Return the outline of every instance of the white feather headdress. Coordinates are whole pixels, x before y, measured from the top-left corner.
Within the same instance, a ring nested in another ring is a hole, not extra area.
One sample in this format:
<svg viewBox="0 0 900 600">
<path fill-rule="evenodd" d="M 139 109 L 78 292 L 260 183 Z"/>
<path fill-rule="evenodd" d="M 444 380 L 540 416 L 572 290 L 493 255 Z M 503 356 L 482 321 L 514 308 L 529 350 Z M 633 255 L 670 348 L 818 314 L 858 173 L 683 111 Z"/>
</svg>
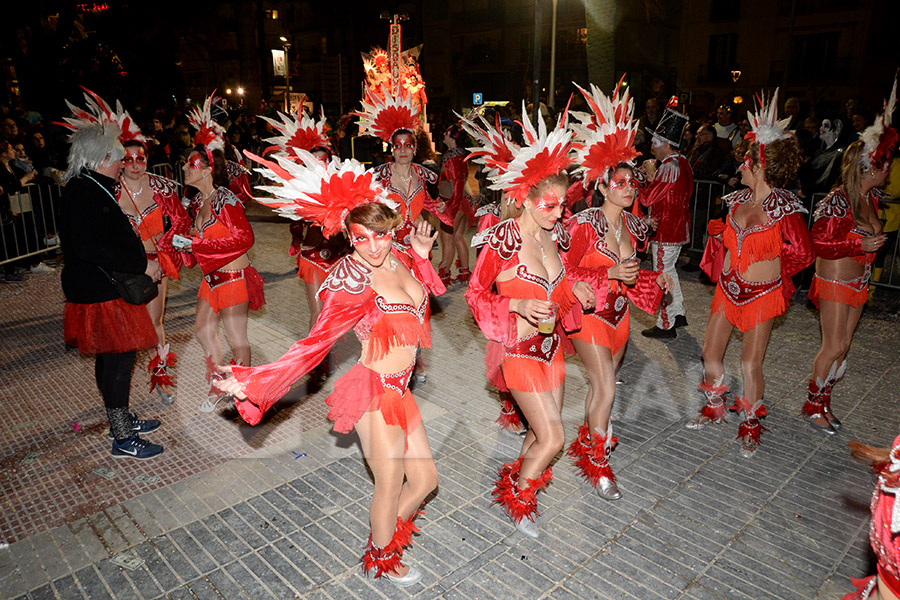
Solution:
<svg viewBox="0 0 900 600">
<path fill-rule="evenodd" d="M 866 128 L 860 137 L 864 144 L 864 150 L 861 160 L 865 169 L 871 169 L 878 165 L 882 165 L 888 161 L 891 153 L 898 140 L 898 133 L 892 125 L 892 114 L 897 104 L 897 77 L 895 76 L 891 94 L 884 104 L 884 109 L 881 115 L 875 120 L 874 124 Z"/>
<path fill-rule="evenodd" d="M 303 150 L 310 152 L 318 148 L 325 148 L 332 154 L 331 146 L 325 131 L 327 124 L 323 109 L 321 118 L 318 122 L 312 117 L 301 111 L 299 118 L 286 115 L 278 111 L 279 121 L 265 116 L 261 117 L 281 134 L 264 140 L 273 145 L 263 153 L 282 152 L 292 159 L 299 160 L 298 151 Z"/>
<path fill-rule="evenodd" d="M 778 140 L 791 137 L 793 133 L 785 129 L 790 122 L 790 117 L 781 120 L 777 119 L 778 99 L 779 90 L 777 87 L 770 101 L 764 94 L 756 97 L 758 108 L 757 113 L 748 112 L 748 119 L 752 129 L 746 136 L 751 142 L 756 141 L 759 145 L 760 166 L 765 169 L 765 154 L 764 149 L 766 145 Z"/>
</svg>

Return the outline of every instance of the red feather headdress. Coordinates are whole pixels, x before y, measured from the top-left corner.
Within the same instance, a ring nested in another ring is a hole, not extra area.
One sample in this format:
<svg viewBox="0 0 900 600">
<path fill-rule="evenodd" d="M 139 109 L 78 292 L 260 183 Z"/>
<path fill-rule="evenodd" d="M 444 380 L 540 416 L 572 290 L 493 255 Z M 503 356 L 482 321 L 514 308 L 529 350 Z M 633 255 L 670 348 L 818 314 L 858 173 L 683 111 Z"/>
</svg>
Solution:
<svg viewBox="0 0 900 600">
<path fill-rule="evenodd" d="M 519 146 L 506 137 L 500 126 L 499 114 L 495 114 L 495 125 L 493 126 L 480 114 L 475 115 L 479 121 L 480 125 L 468 117 L 464 117 L 456 113 L 461 120 L 461 126 L 467 131 L 479 146 L 468 148 L 470 152 L 466 160 L 470 160 L 485 167 L 487 175 L 492 181 L 507 170 L 509 163 L 514 159 L 514 152 L 520 150 Z"/>
<path fill-rule="evenodd" d="M 522 107 L 522 124 L 527 144 L 520 148 L 512 148 L 513 159 L 508 163 L 506 170 L 501 172 L 497 177 L 491 179 L 492 184 L 488 187 L 506 192 L 509 201 L 520 207 L 531 189 L 546 178 L 564 171 L 572 163 L 568 153 L 573 149 L 571 141 L 572 133 L 567 127 L 568 114 L 567 109 L 560 115 L 554 128 L 549 133 L 543 119 L 538 119 L 538 129 L 536 130 L 528 117 L 523 100 Z"/>
<path fill-rule="evenodd" d="M 584 173 L 584 187 L 601 179 L 610 169 L 620 163 L 629 163 L 639 155 L 633 145 L 638 125 L 633 119 L 633 101 L 630 97 L 628 89 L 622 85 L 624 80 L 623 76 L 611 98 L 606 97 L 599 88 L 592 83 L 590 93 L 576 84 L 593 112 L 589 113 L 572 112 L 573 116 L 580 124 L 572 123 L 576 151 L 575 162 L 580 165 L 575 173 Z"/>
<path fill-rule="evenodd" d="M 324 236 L 330 237 L 342 230 L 347 212 L 359 206 L 374 202 L 382 203 L 395 210 L 400 207 L 397 198 L 378 184 L 373 173 L 354 159 L 342 161 L 335 157 L 326 166 L 308 151 L 300 149 L 296 153 L 301 165 L 281 155 L 273 155 L 274 161 L 267 160 L 245 151 L 245 155 L 264 166 L 255 170 L 268 179 L 281 185 L 256 186 L 259 190 L 271 193 L 272 197 L 254 198 L 259 202 L 268 206 L 281 215 L 294 220 L 305 220 L 322 227 Z"/>
<path fill-rule="evenodd" d="M 413 104 L 411 95 L 403 90 L 398 98 L 392 97 L 386 87 L 383 86 L 384 100 L 375 95 L 367 86 L 366 99 L 361 102 L 361 111 L 350 113 L 359 117 L 359 126 L 361 133 L 376 136 L 391 144 L 394 133 L 399 130 L 404 129 L 415 132 L 419 124 L 418 112 L 419 108 Z"/>
<path fill-rule="evenodd" d="M 202 107 L 196 106 L 187 115 L 190 124 L 197 130 L 192 141 L 196 145 L 203 145 L 208 151 L 217 150 L 224 150 L 224 141 L 225 129 L 212 118 L 212 107 L 221 100 L 215 96 L 215 91 L 207 97 Z"/>
<path fill-rule="evenodd" d="M 884 102 L 884 110 L 880 118 L 876 118 L 875 123 L 864 130 L 860 137 L 864 144 L 862 159 L 863 166 L 867 169 L 872 169 L 876 165 L 889 163 L 891 153 L 898 140 L 898 131 L 892 126 L 892 114 L 897 104 L 897 78 L 896 75 L 890 97 Z"/>
<path fill-rule="evenodd" d="M 64 122 L 58 124 L 74 131 L 93 123 L 115 123 L 121 132 L 119 138 L 122 143 L 135 140 L 146 144 L 147 138 L 141 134 L 140 129 L 130 116 L 128 112 L 124 110 L 120 101 L 116 102 L 115 110 L 97 94 L 82 85 L 87 110 L 76 107 L 66 99 L 67 105 L 73 115 L 63 118 Z"/>
<path fill-rule="evenodd" d="M 263 140 L 273 145 L 265 150 L 264 155 L 279 151 L 295 161 L 299 161 L 298 150 L 303 150 L 310 152 L 317 148 L 326 148 L 330 154 L 333 153 L 330 143 L 325 133 L 327 123 L 323 111 L 321 115 L 321 119 L 317 122 L 310 116 L 301 111 L 298 119 L 278 112 L 280 122 L 265 116 L 261 117 L 282 135 Z"/>
</svg>

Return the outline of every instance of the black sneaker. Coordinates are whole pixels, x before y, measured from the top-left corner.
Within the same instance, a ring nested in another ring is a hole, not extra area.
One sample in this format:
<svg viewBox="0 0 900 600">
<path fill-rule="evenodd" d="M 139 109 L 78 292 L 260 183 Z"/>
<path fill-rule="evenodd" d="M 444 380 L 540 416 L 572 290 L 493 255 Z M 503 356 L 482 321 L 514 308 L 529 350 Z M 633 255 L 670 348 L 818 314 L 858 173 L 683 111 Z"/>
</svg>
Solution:
<svg viewBox="0 0 900 600">
<path fill-rule="evenodd" d="M 130 413 L 130 417 L 132 428 L 132 432 L 140 434 L 144 434 L 153 432 L 157 430 L 161 427 L 161 421 L 156 419 L 146 419 L 148 420 L 138 419 L 134 413 Z M 108 437 L 113 440 L 113 435 L 111 431 L 108 431 Z"/>
<path fill-rule="evenodd" d="M 141 459 L 149 459 L 157 456 L 163 453 L 163 447 L 141 439 L 137 434 L 133 434 L 130 438 L 121 442 L 114 440 L 112 443 L 112 448 L 111 452 L 112 456 L 118 458 L 127 457 Z"/>
<path fill-rule="evenodd" d="M 669 329 L 663 329 L 655 326 L 644 330 L 640 333 L 645 337 L 653 339 L 672 339 L 678 337 L 674 327 Z"/>
<path fill-rule="evenodd" d="M 675 317 L 674 324 L 674 328 L 687 327 L 688 323 L 685 315 L 679 315 Z"/>
</svg>

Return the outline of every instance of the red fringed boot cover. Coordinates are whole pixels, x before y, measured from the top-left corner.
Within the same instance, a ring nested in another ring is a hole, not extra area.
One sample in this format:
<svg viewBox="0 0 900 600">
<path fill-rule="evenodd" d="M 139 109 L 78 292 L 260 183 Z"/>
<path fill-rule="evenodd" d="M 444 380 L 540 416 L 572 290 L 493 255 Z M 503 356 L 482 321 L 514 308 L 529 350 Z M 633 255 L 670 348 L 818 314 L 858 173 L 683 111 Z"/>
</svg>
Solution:
<svg viewBox="0 0 900 600">
<path fill-rule="evenodd" d="M 707 404 L 700 411 L 700 416 L 708 419 L 713 422 L 728 422 L 725 418 L 726 413 L 725 400 L 724 396 L 730 390 L 723 383 L 724 379 L 724 375 L 720 375 L 712 385 L 703 380 L 698 388 L 707 397 Z"/>
<path fill-rule="evenodd" d="M 150 373 L 150 391 L 152 392 L 159 386 L 175 387 L 173 380 L 167 371 L 168 367 L 174 367 L 177 361 L 177 357 L 175 353 L 170 350 L 170 344 L 157 345 L 157 354 L 149 360 L 148 369 Z"/>
<path fill-rule="evenodd" d="M 501 426 L 508 429 L 513 428 L 520 430 L 523 428 L 521 420 L 514 404 L 509 394 L 505 393 L 501 393 L 502 403 L 500 415 L 496 421 Z"/>
<path fill-rule="evenodd" d="M 615 484 L 615 476 L 609 464 L 609 457 L 618 442 L 618 438 L 612 434 L 612 423 L 604 436 L 597 432 L 592 433 L 587 422 L 578 427 L 578 435 L 567 450 L 567 454 L 575 459 L 573 463 L 583 477 L 596 488 L 601 478 L 606 477 Z"/>
<path fill-rule="evenodd" d="M 494 499 L 492 503 L 500 504 L 511 519 L 518 524 L 524 518 L 534 521 L 537 511 L 536 492 L 546 488 L 552 479 L 552 470 L 549 466 L 540 476 L 534 479 L 527 480 L 528 488 L 522 490 L 519 485 L 519 476 L 522 460 L 521 458 L 513 462 L 506 463 L 500 468 L 493 492 Z"/>
<path fill-rule="evenodd" d="M 764 418 L 767 414 L 762 398 L 752 405 L 747 401 L 745 397 L 741 396 L 736 398 L 730 409 L 731 410 L 739 413 L 743 411 L 745 420 L 740 424 L 738 434 L 736 439 L 740 439 L 747 435 L 757 444 L 761 444 L 761 432 L 769 430 L 760 424 L 759 418 Z"/>
</svg>

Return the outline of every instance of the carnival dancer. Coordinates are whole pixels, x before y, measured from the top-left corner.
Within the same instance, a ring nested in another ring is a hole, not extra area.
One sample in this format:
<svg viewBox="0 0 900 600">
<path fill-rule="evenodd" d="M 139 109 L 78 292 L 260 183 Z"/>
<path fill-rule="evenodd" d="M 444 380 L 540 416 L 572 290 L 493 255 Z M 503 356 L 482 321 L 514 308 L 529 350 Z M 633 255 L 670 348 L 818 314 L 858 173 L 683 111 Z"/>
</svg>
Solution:
<svg viewBox="0 0 900 600">
<path fill-rule="evenodd" d="M 501 466 L 493 493 L 496 503 L 500 504 L 522 534 L 538 538 L 536 493 L 547 487 L 552 478 L 550 463 L 563 446 L 564 434 L 561 416 L 565 367 L 561 349 L 561 331 L 580 328 L 582 307 L 592 309 L 597 301 L 593 289 L 602 289 L 599 275 L 565 270 L 557 248 L 568 249 L 569 235 L 560 221 L 568 179 L 564 171 L 570 165 L 571 132 L 566 130 L 565 112 L 550 133 L 542 119 L 537 130 L 532 126 L 523 105 L 523 124 L 527 145 L 516 149 L 504 143 L 498 150 L 512 149 L 512 159 L 491 179 L 493 188 L 506 192 L 505 220 L 475 238 L 472 245 L 483 245 L 465 297 L 480 329 L 489 340 L 486 360 L 489 378 L 500 389 L 508 389 L 529 422 L 519 459 Z M 494 160 L 498 146 L 489 140 L 486 150 Z M 497 131 L 485 136 L 476 135 L 476 140 L 496 139 Z M 480 127 L 470 121 L 466 126 L 476 130 Z"/>
<path fill-rule="evenodd" d="M 320 227 L 310 225 L 300 220 L 291 220 L 292 241 L 289 254 L 297 257 L 298 275 L 304 282 L 310 312 L 309 329 L 313 327 L 321 311 L 321 303 L 316 294 L 329 270 L 350 250 L 343 235 L 339 232 L 331 238 L 325 238 Z M 279 120 L 263 117 L 280 135 L 265 139 L 271 146 L 264 151 L 264 157 L 275 151 L 300 164 L 299 150 L 307 151 L 327 165 L 334 153 L 325 131 L 327 122 L 323 111 L 318 122 L 301 110 L 295 118 L 278 112 Z"/>
<path fill-rule="evenodd" d="M 64 315 L 64 337 L 67 345 L 78 348 L 82 354 L 95 354 L 95 380 L 104 400 L 112 441 L 111 454 L 115 457 L 147 459 L 163 453 L 163 447 L 143 439 L 139 436 L 160 429 L 160 420 L 139 420 L 129 409 L 130 382 L 137 351 L 157 346 L 157 335 L 145 305 L 126 303 L 113 281 L 113 272 L 118 280 L 143 274 L 158 282 L 162 274 L 158 262 L 148 260 L 140 240 L 135 236 L 127 217 L 119 208 L 114 195 L 125 151 L 120 141 L 126 121 L 119 105 L 115 113 L 94 93 L 85 94 L 88 109 L 83 110 L 67 103 L 73 115 L 65 119 L 71 145 L 60 212 L 60 238 L 66 261 L 60 278 L 66 301 Z"/>
<path fill-rule="evenodd" d="M 415 229 L 424 208 L 435 204 L 426 186 L 436 186 L 439 176 L 429 169 L 413 162 L 416 151 L 416 131 L 419 126 L 419 108 L 413 104 L 410 96 L 402 92 L 398 99 L 391 96 L 386 88 L 382 88 L 384 99 L 374 94 L 373 90 L 367 89 L 366 99 L 361 102 L 361 112 L 351 113 L 359 117 L 360 135 L 370 135 L 378 137 L 392 146 L 392 161 L 382 164 L 374 169 L 379 185 L 401 197 L 400 211 L 404 221 L 395 233 L 396 243 L 409 247 L 408 238 Z"/>
<path fill-rule="evenodd" d="M 652 136 L 651 151 L 660 164 L 657 169 L 653 161 L 645 161 L 644 168 L 651 182 L 639 194 L 639 204 L 650 207 L 649 214 L 655 225 L 651 241 L 651 251 L 654 269 L 667 273 L 673 281 L 672 289 L 662 301 L 656 325 L 641 332 L 643 336 L 658 339 L 671 339 L 677 336 L 676 328 L 687 325 L 682 292 L 676 266 L 683 245 L 689 242 L 690 220 L 689 204 L 693 191 L 693 176 L 690 164 L 679 152 L 688 118 L 668 105 L 655 130 L 649 132 Z"/>
<path fill-rule="evenodd" d="M 163 273 L 159 286 L 159 294 L 148 303 L 147 307 L 157 333 L 157 345 L 149 360 L 147 369 L 150 373 L 150 392 L 156 391 L 163 403 L 169 405 L 175 401 L 174 391 L 175 385 L 171 370 L 176 364 L 177 356 L 166 339 L 164 321 L 168 283 L 169 278 L 178 279 L 180 269 L 183 263 L 182 256 L 171 244 L 173 235 L 186 235 L 190 228 L 190 218 L 181 203 L 176 182 L 169 179 L 147 172 L 147 152 L 146 139 L 129 118 L 130 127 L 123 129 L 122 141 L 125 149 L 122 176 L 117 191 L 117 201 L 143 244 L 148 260 L 158 262 Z"/>
<path fill-rule="evenodd" d="M 468 178 L 468 167 L 465 161 L 467 153 L 460 145 L 467 135 L 460 125 L 454 124 L 448 128 L 444 135 L 443 141 L 447 149 L 443 156 L 439 184 L 440 201 L 436 204 L 434 213 L 440 222 L 441 260 L 438 271 L 443 283 L 448 286 L 453 280 L 450 269 L 455 256 L 457 256 L 457 282 L 467 283 L 471 274 L 469 268 L 469 248 L 466 242 L 465 233 L 470 220 L 474 220 L 474 215 L 469 204 L 465 190 L 466 182 Z"/>
<path fill-rule="evenodd" d="M 307 220 L 322 228 L 326 238 L 345 230 L 349 235 L 354 250 L 332 269 L 319 291 L 324 310 L 307 338 L 294 344 L 283 357 L 270 364 L 256 367 L 225 367 L 234 377 L 216 384 L 235 396 L 237 408 L 247 423 L 257 424 L 266 410 L 287 392 L 292 384 L 318 364 L 341 337 L 352 328 L 363 346 L 360 362 L 335 383 L 335 391 L 326 399 L 336 432 L 347 433 L 355 427 L 360 439 L 364 456 L 375 478 L 375 490 L 369 510 L 371 533 L 363 559 L 365 573 L 387 578 L 402 587 L 416 583 L 422 572 L 400 561 L 415 529 L 413 520 L 426 496 L 437 486 L 437 473 L 418 407 L 408 388 L 418 347 L 430 346 L 429 293 L 440 294 L 445 290 L 427 257 L 436 234 L 426 222 L 419 223 L 410 238 L 411 252 L 392 244 L 395 230 L 404 221 L 398 212 L 399 198 L 379 185 L 373 173 L 354 160 L 325 164 L 301 149 L 302 166 L 277 155 L 275 163 L 252 156 L 266 167 L 259 172 L 282 185 L 258 188 L 272 193 L 275 198 L 256 198 L 285 216 Z"/>
<path fill-rule="evenodd" d="M 729 208 L 726 224 L 718 220 L 710 221 L 707 253 L 724 253 L 724 257 L 705 257 L 703 265 L 721 264 L 721 274 L 706 266 L 707 273 L 717 284 L 708 320 L 703 347 L 704 377 L 699 389 L 706 395 L 707 403 L 698 417 L 685 424 L 689 429 L 700 429 L 708 423 L 725 421 L 724 355 L 734 326 L 743 332 L 741 361 L 742 367 L 743 395 L 736 398 L 730 409 L 743 414 L 737 437 L 742 440 L 741 456 L 752 457 L 757 448 L 763 428 L 759 420 L 766 415 L 762 366 L 774 319 L 786 311 L 794 290 L 791 277 L 813 261 L 814 255 L 800 200 L 782 188 L 794 180 L 800 164 L 800 150 L 794 138 L 784 128 L 788 120 L 777 121 L 777 90 L 770 103 L 758 98 L 759 112 L 750 116 L 752 130 L 748 135 L 752 142 L 741 169 L 742 183 L 749 187 L 723 197 Z"/>
<path fill-rule="evenodd" d="M 868 286 L 874 260 L 887 238 L 882 232 L 883 226 L 878 217 L 878 203 L 889 170 L 891 153 L 898 140 L 898 133 L 891 125 L 892 114 L 896 101 L 896 82 L 880 118 L 863 132 L 861 139 L 852 143 L 844 153 L 841 168 L 841 185 L 818 203 L 811 232 L 816 255 L 816 271 L 808 296 L 820 311 L 822 345 L 814 361 L 807 399 L 801 413 L 814 428 L 828 434 L 835 434 L 842 423 L 831 410 L 831 389 L 846 371 L 846 357 L 856 327 L 868 298 Z"/>
<path fill-rule="evenodd" d="M 221 319 L 231 351 L 233 364 L 249 365 L 251 357 L 247 328 L 248 310 L 257 310 L 264 305 L 263 280 L 246 255 L 255 242 L 253 232 L 244 212 L 243 204 L 230 190 L 223 151 L 223 128 L 212 119 L 211 108 L 215 100 L 212 94 L 201 107 L 195 107 L 187 116 L 197 132 L 194 137 L 194 148 L 183 168 L 185 185 L 194 187 L 200 192 L 191 201 L 191 212 L 194 222 L 194 234 L 191 238 L 173 237 L 173 244 L 182 251 L 185 264 L 191 268 L 199 263 L 204 275 L 198 293 L 195 321 L 195 333 L 204 349 L 206 357 L 207 378 L 211 385 L 220 375 L 215 367 L 224 363 L 224 355 L 218 336 L 218 326 Z M 211 412 L 224 397 L 215 386 L 211 386 L 208 396 L 199 407 L 202 412 Z"/>
<path fill-rule="evenodd" d="M 858 590 L 846 595 L 841 600 L 900 600 L 900 497 L 900 435 L 893 440 L 892 448 L 876 448 L 856 442 L 849 443 L 853 457 L 870 465 L 874 473 L 878 476 L 870 507 L 872 516 L 870 530 L 870 543 L 877 560 L 877 573 L 863 579 L 850 578 Z"/>
<path fill-rule="evenodd" d="M 577 150 L 576 160 L 586 188 L 597 188 L 605 200 L 600 207 L 586 209 L 569 218 L 566 223 L 571 236 L 570 248 L 562 256 L 567 271 L 582 268 L 598 272 L 604 288 L 594 290 L 598 297 L 605 295 L 606 301 L 584 315 L 581 329 L 569 335 L 587 371 L 589 386 L 585 406 L 585 419 L 567 452 L 580 472 L 605 500 L 618 500 L 622 495 L 609 462 L 610 455 L 618 441 L 613 432 L 610 417 L 616 390 L 616 373 L 624 355 L 629 333 L 629 299 L 644 311 L 654 314 L 665 292 L 669 291 L 673 283 L 669 273 L 640 269 L 637 254 L 648 242 L 649 228 L 645 221 L 629 212 L 638 193 L 639 186 L 632 160 L 639 155 L 633 145 L 637 123 L 632 119 L 633 103 L 627 90 L 618 87 L 610 99 L 592 84 L 590 93 L 578 86 L 592 111 L 575 115 L 582 123 L 573 125 Z"/>
</svg>

